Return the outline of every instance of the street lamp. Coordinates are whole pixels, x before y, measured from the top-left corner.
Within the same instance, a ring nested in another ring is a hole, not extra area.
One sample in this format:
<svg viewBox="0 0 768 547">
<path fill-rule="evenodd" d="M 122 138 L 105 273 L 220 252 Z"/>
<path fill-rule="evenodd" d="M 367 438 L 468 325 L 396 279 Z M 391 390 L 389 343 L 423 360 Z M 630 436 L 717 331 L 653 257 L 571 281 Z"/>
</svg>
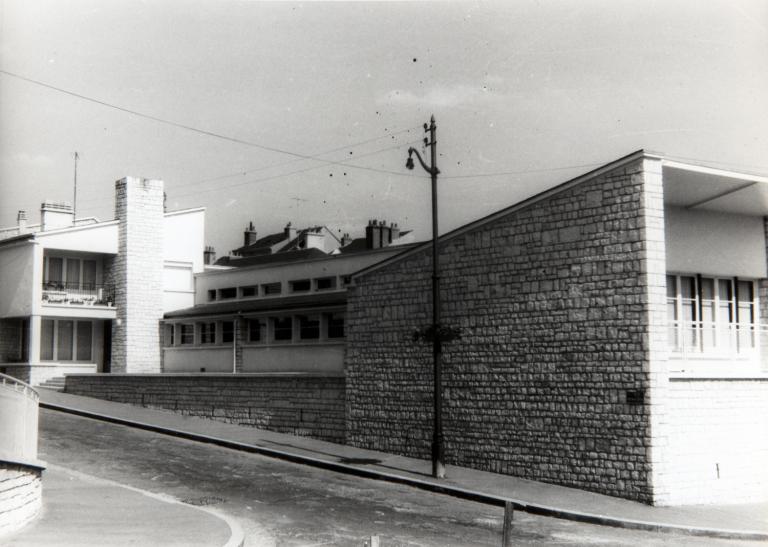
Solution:
<svg viewBox="0 0 768 547">
<path fill-rule="evenodd" d="M 431 177 L 432 229 L 432 262 L 433 266 L 432 287 L 433 318 L 431 332 L 433 347 L 434 389 L 434 419 L 432 449 L 432 476 L 436 478 L 445 478 L 443 433 L 442 426 L 442 365 L 441 361 L 442 353 L 442 343 L 440 319 L 440 285 L 438 251 L 438 220 L 437 197 L 437 176 L 439 172 L 436 163 L 436 143 L 435 136 L 436 128 L 434 116 L 432 116 L 429 125 L 424 124 L 424 130 L 429 133 L 429 138 L 424 139 L 425 146 L 430 147 L 431 155 L 431 166 L 426 164 L 417 150 L 412 147 L 409 148 L 406 166 L 410 171 L 414 169 L 413 157 L 414 153 L 422 167 Z"/>
</svg>

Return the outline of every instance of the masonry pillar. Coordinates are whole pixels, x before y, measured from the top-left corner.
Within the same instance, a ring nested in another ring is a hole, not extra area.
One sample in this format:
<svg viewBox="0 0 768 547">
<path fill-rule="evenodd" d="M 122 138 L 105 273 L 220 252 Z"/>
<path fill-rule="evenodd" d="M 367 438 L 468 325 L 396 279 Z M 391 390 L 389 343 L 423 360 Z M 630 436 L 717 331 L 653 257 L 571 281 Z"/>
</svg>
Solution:
<svg viewBox="0 0 768 547">
<path fill-rule="evenodd" d="M 31 366 L 40 364 L 41 331 L 41 315 L 31 315 L 28 321 L 27 346 L 26 350 L 27 354 L 27 361 Z"/>
<path fill-rule="evenodd" d="M 666 256 L 664 212 L 663 172 L 660 158 L 644 158 L 643 163 L 643 195 L 642 222 L 645 244 L 642 266 L 646 287 L 648 332 L 647 336 L 646 387 L 648 392 L 646 402 L 649 413 L 649 420 L 646 435 L 648 450 L 648 464 L 650 468 L 652 499 L 653 505 L 664 505 L 669 501 L 668 436 L 667 393 L 669 384 L 666 295 Z"/>
<path fill-rule="evenodd" d="M 161 373 L 159 322 L 162 318 L 163 270 L 163 181 L 128 177 L 116 182 L 116 217 L 118 221 L 118 252 L 115 258 L 112 273 L 115 285 L 116 319 L 113 323 L 112 358 L 112 372 L 151 373 Z"/>
</svg>

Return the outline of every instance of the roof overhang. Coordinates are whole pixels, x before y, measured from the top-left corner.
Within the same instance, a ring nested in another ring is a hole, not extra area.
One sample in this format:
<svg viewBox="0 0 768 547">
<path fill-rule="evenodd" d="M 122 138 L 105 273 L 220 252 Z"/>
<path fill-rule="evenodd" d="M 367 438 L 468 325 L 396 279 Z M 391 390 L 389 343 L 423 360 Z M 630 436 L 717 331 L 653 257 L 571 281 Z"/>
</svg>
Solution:
<svg viewBox="0 0 768 547">
<path fill-rule="evenodd" d="M 665 159 L 662 162 L 665 205 L 691 209 L 752 216 L 768 216 L 768 177 L 711 168 Z"/>
</svg>

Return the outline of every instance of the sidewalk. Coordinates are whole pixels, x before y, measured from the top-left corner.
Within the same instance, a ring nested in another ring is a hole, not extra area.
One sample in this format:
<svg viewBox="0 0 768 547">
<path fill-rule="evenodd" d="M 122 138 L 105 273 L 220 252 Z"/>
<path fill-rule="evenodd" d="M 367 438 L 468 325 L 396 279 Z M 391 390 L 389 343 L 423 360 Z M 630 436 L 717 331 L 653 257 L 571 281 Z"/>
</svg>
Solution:
<svg viewBox="0 0 768 547">
<path fill-rule="evenodd" d="M 150 409 L 40 389 L 41 407 L 80 415 L 282 459 L 364 477 L 394 482 L 483 503 L 503 506 L 506 501 L 513 501 L 516 510 L 578 521 L 642 530 L 673 532 L 704 536 L 768 541 L 768 503 L 716 506 L 653 507 L 630 501 L 570 488 L 453 466 L 447 466 L 446 479 L 436 480 L 430 476 L 431 462 L 356 448 L 327 442 L 203 419 L 183 416 L 167 411 Z"/>
<path fill-rule="evenodd" d="M 238 525 L 229 519 L 206 508 L 199 508 L 179 502 L 173 499 L 52 465 L 46 468 L 43 478 L 43 508 L 41 514 L 26 527 L 0 539 L 3 546 L 120 546 L 153 545 L 163 546 L 238 547 L 243 543 L 243 535 Z"/>
</svg>

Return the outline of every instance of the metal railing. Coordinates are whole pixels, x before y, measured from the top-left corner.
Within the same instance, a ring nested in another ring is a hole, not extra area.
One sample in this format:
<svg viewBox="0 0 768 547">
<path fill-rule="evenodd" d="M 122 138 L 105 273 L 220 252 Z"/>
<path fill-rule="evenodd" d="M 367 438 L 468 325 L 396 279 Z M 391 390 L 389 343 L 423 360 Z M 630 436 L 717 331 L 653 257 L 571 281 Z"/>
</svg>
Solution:
<svg viewBox="0 0 768 547">
<path fill-rule="evenodd" d="M 34 401 L 39 401 L 39 395 L 36 390 L 26 383 L 16 378 L 0 372 L 0 388 L 6 389 L 10 389 L 16 392 L 20 392 Z"/>
<path fill-rule="evenodd" d="M 668 343 L 670 351 L 683 358 L 710 357 L 730 358 L 737 357 L 744 358 L 756 355 L 760 347 L 760 335 L 768 333 L 768 325 L 743 322 L 739 323 L 719 323 L 703 321 L 673 321 L 668 324 Z"/>
<path fill-rule="evenodd" d="M 114 286 L 101 284 L 89 283 L 76 283 L 54 282 L 43 282 L 43 287 L 42 298 L 45 303 L 56 304 L 79 305 L 89 305 L 112 306 L 114 302 Z"/>
</svg>

